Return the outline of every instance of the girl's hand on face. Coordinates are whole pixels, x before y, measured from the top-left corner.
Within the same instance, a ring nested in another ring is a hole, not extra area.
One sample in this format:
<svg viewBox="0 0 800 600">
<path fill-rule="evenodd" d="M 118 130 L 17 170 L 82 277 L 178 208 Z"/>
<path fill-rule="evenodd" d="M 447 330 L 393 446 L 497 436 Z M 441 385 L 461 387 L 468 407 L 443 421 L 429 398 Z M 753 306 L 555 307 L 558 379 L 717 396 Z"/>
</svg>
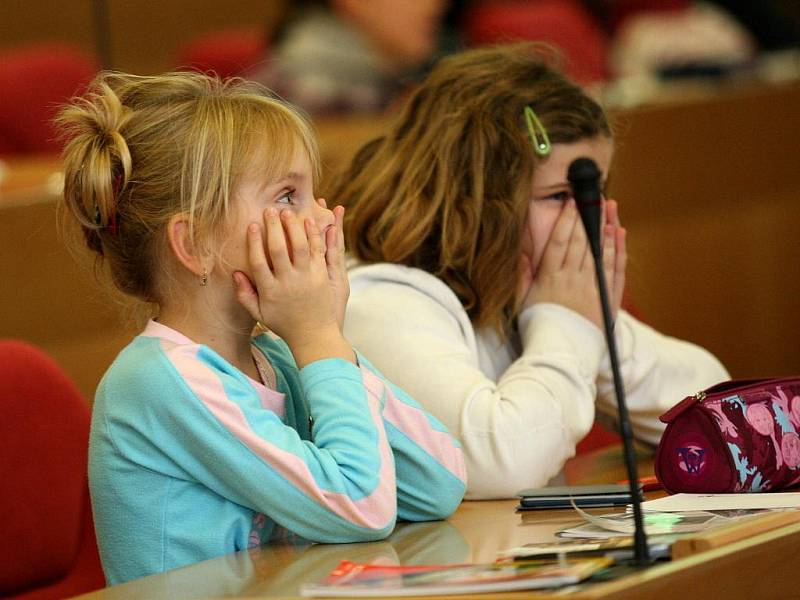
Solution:
<svg viewBox="0 0 800 600">
<path fill-rule="evenodd" d="M 533 246 L 533 241 L 536 237 L 535 228 L 533 224 L 534 210 L 528 209 L 526 217 L 526 221 L 522 236 L 522 250 L 519 259 L 519 271 L 516 298 L 516 308 L 518 314 L 526 305 L 526 300 L 532 283 L 535 276 L 534 264 L 534 260 L 530 253 L 534 253 Z"/>
<path fill-rule="evenodd" d="M 260 225 L 251 222 L 247 231 L 247 242 L 252 281 L 241 272 L 234 273 L 238 299 L 254 319 L 261 322 L 287 342 L 299 367 L 321 358 L 336 356 L 353 361 L 353 352 L 341 335 L 330 287 L 325 242 L 314 220 L 308 219 L 302 224 L 292 211 L 284 210 L 279 214 L 273 207 L 264 211 L 264 227 L 267 239 L 265 248 Z"/>
<path fill-rule="evenodd" d="M 518 313 L 526 304 L 526 300 L 533 281 L 533 272 L 531 258 L 524 252 L 520 254 L 519 263 L 519 276 L 516 297 L 517 303 L 516 305 Z"/>
<path fill-rule="evenodd" d="M 624 290 L 627 257 L 626 250 L 626 231 L 620 224 L 617 202 L 610 199 L 605 202 L 605 211 L 606 221 L 603 228 L 603 260 L 609 298 L 611 304 L 612 316 L 615 320 L 621 304 Z"/>
<path fill-rule="evenodd" d="M 580 314 L 594 323 L 602 329 L 603 323 L 598 293 L 595 282 L 594 265 L 588 243 L 574 200 L 570 200 L 564 205 L 545 248 L 538 270 L 525 300 L 524 306 L 545 302 L 560 304 Z"/>
<path fill-rule="evenodd" d="M 334 224 L 325 230 L 325 257 L 336 316 L 340 331 L 343 329 L 346 307 L 350 292 L 345 260 L 345 248 L 343 228 L 343 221 L 345 209 L 342 205 L 333 208 Z M 316 201 L 323 208 L 327 208 L 326 200 L 321 198 Z"/>
</svg>

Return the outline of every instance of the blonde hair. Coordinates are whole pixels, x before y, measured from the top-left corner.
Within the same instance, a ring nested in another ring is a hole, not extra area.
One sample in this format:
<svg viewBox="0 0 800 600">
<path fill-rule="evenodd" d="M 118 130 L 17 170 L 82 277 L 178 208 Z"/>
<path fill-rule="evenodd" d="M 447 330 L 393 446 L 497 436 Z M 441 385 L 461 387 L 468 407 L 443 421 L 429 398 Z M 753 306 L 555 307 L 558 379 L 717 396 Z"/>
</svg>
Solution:
<svg viewBox="0 0 800 600">
<path fill-rule="evenodd" d="M 345 219 L 346 240 L 350 252 L 363 262 L 392 262 L 420 268 L 440 278 L 454 291 L 476 326 L 491 326 L 505 337 L 515 319 L 520 247 L 534 171 L 541 158 L 535 154 L 523 117 L 526 105 L 534 110 L 553 143 L 567 143 L 612 133 L 601 106 L 552 66 L 554 55 L 538 45 L 528 43 L 475 49 L 443 59 L 410 98 L 385 136 L 371 141 L 357 153 L 349 168 L 333 181 L 332 196 L 344 200 L 348 209 Z"/>
<path fill-rule="evenodd" d="M 317 177 L 319 160 L 316 144 L 309 123 L 287 104 L 271 96 L 267 89 L 240 79 L 224 80 L 198 73 L 181 72 L 155 76 L 138 76 L 106 71 L 97 76 L 84 96 L 62 108 L 55 122 L 67 140 L 64 152 L 65 179 L 62 209 L 80 225 L 87 246 L 108 263 L 114 285 L 121 291 L 148 303 L 159 304 L 170 291 L 169 278 L 157 276 L 167 249 L 166 225 L 175 214 L 187 213 L 191 243 L 215 253 L 230 215 L 231 202 L 245 171 L 257 164 L 266 181 L 284 174 L 298 145 L 307 153 Z"/>
</svg>

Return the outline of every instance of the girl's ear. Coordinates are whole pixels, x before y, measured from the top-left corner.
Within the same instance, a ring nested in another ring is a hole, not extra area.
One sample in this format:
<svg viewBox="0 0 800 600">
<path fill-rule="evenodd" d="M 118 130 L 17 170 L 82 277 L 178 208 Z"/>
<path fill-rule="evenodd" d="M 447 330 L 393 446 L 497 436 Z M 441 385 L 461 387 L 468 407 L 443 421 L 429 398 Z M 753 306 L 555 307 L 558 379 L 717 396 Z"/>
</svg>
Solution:
<svg viewBox="0 0 800 600">
<path fill-rule="evenodd" d="M 205 264 L 207 259 L 191 238 L 188 215 L 184 213 L 180 213 L 173 216 L 168 223 L 167 232 L 169 244 L 173 254 L 177 259 L 180 264 L 193 274 L 199 277 L 207 276 L 208 270 Z"/>
</svg>

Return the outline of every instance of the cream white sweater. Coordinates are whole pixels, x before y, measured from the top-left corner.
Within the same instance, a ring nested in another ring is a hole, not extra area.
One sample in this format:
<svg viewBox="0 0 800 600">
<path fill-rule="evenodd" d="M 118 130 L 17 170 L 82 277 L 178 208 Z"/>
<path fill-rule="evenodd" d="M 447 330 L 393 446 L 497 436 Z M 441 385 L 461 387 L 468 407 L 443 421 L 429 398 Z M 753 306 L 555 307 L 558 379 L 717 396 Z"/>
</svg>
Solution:
<svg viewBox="0 0 800 600">
<path fill-rule="evenodd" d="M 441 280 L 421 270 L 388 263 L 368 265 L 350 264 L 351 293 L 344 330 L 349 341 L 392 381 L 396 383 L 444 423 L 462 443 L 468 471 L 468 499 L 513 497 L 520 489 L 543 486 L 559 474 L 566 460 L 575 454 L 575 446 L 590 430 L 596 413 L 613 419 L 617 411 L 604 336 L 599 328 L 576 313 L 558 304 L 538 304 L 524 310 L 518 320 L 520 334 L 502 344 L 492 330 L 476 330 L 455 294 Z M 636 438 L 656 445 L 664 427 L 657 417 L 686 396 L 730 377 L 716 357 L 696 345 L 663 335 L 621 310 L 615 328 L 627 401 Z"/>
</svg>

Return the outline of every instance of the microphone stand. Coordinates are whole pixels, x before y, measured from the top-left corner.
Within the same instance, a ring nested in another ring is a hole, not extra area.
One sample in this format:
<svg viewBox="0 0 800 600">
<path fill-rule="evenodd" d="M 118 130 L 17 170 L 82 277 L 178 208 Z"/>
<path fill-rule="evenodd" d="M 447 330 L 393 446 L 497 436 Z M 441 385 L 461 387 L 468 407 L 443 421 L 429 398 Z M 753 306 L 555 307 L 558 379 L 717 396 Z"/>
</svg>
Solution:
<svg viewBox="0 0 800 600">
<path fill-rule="evenodd" d="M 651 561 L 643 521 L 637 469 L 632 432 L 619 365 L 618 355 L 602 258 L 601 231 L 601 206 L 602 196 L 599 183 L 600 173 L 593 160 L 586 158 L 578 158 L 570 164 L 567 178 L 571 185 L 576 204 L 586 231 L 593 257 L 603 317 L 605 334 L 609 355 L 618 410 L 620 431 L 623 442 L 624 456 L 630 488 L 634 518 L 634 564 L 640 567 L 648 565 Z"/>
</svg>

